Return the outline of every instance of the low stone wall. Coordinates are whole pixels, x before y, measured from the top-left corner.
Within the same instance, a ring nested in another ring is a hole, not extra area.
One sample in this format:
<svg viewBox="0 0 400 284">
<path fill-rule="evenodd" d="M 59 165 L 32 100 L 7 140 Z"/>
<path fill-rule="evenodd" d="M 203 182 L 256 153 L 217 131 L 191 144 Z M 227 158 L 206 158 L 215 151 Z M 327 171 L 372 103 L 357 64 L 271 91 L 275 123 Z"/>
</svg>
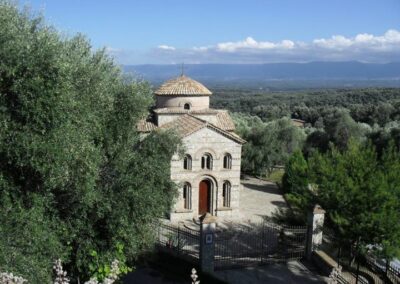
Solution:
<svg viewBox="0 0 400 284">
<path fill-rule="evenodd" d="M 180 211 L 170 212 L 169 216 L 170 220 L 172 223 L 176 223 L 180 221 L 190 220 L 193 218 L 194 214 L 192 210 L 182 210 Z"/>
<path fill-rule="evenodd" d="M 312 260 L 317 267 L 324 273 L 327 275 L 330 275 L 333 269 L 337 267 L 338 267 L 338 263 L 322 250 L 317 250 L 313 252 L 312 256 Z"/>
</svg>

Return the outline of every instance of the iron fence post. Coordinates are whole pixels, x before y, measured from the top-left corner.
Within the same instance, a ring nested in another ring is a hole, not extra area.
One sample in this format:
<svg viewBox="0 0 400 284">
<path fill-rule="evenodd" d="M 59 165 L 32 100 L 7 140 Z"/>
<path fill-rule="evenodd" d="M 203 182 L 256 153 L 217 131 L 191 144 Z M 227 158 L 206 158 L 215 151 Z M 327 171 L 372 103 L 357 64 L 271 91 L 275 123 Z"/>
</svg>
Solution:
<svg viewBox="0 0 400 284">
<path fill-rule="evenodd" d="M 178 225 L 178 235 L 177 240 L 178 238 L 177 246 L 178 246 L 177 250 L 178 256 L 180 253 L 180 225 Z"/>
<path fill-rule="evenodd" d="M 265 221 L 263 221 L 262 226 L 262 233 L 261 248 L 261 264 L 263 264 L 264 256 L 264 241 L 265 235 L 264 237 L 265 231 L 264 233 L 265 229 Z"/>
<path fill-rule="evenodd" d="M 157 243 L 159 245 L 161 242 L 160 232 L 161 230 L 161 223 L 158 227 Z"/>
</svg>

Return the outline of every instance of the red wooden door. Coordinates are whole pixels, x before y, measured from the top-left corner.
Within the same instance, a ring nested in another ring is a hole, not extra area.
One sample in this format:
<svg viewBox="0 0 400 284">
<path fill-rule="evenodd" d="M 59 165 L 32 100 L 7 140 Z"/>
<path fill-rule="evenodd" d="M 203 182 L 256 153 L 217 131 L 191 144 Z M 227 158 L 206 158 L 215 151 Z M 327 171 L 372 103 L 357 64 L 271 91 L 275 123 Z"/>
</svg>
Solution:
<svg viewBox="0 0 400 284">
<path fill-rule="evenodd" d="M 204 180 L 200 182 L 199 189 L 199 215 L 201 215 L 211 211 L 210 208 L 210 185 L 209 181 L 205 180 Z"/>
</svg>

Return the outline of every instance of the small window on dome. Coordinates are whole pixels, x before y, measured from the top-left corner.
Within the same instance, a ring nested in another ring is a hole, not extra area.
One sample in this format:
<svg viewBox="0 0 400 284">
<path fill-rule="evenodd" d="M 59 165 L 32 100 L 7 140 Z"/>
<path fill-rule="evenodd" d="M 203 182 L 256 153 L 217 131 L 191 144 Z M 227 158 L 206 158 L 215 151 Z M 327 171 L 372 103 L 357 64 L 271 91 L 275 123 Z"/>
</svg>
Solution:
<svg viewBox="0 0 400 284">
<path fill-rule="evenodd" d="M 185 103 L 184 106 L 185 111 L 186 110 L 190 110 L 190 104 L 189 103 Z"/>
</svg>

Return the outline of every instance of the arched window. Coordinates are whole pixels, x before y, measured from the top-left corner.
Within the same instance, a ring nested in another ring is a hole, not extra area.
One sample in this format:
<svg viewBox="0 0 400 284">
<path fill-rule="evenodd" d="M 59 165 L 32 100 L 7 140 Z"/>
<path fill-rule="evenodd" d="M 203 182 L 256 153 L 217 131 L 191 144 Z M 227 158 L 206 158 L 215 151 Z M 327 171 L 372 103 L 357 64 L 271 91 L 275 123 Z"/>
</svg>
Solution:
<svg viewBox="0 0 400 284">
<path fill-rule="evenodd" d="M 226 207 L 230 207 L 231 195 L 231 185 L 229 181 L 225 181 L 223 184 L 223 189 L 222 193 L 223 199 L 223 206 Z"/>
<path fill-rule="evenodd" d="M 226 169 L 231 169 L 232 167 L 232 157 L 231 155 L 227 153 L 227 154 L 224 155 L 223 164 L 223 168 Z"/>
<path fill-rule="evenodd" d="M 201 159 L 201 165 L 202 169 L 207 169 L 212 170 L 213 164 L 213 159 L 211 155 L 212 154 L 206 153 L 204 154 L 203 155 Z"/>
<path fill-rule="evenodd" d="M 192 170 L 192 159 L 190 155 L 186 154 L 184 157 L 183 162 L 183 168 L 186 170 Z"/>
<path fill-rule="evenodd" d="M 192 208 L 191 195 L 192 197 L 191 186 L 189 183 L 185 183 L 183 187 L 183 192 L 184 208 L 189 210 Z"/>
<path fill-rule="evenodd" d="M 185 111 L 186 110 L 190 110 L 190 106 L 191 107 L 189 103 L 185 103 L 184 106 Z"/>
</svg>

